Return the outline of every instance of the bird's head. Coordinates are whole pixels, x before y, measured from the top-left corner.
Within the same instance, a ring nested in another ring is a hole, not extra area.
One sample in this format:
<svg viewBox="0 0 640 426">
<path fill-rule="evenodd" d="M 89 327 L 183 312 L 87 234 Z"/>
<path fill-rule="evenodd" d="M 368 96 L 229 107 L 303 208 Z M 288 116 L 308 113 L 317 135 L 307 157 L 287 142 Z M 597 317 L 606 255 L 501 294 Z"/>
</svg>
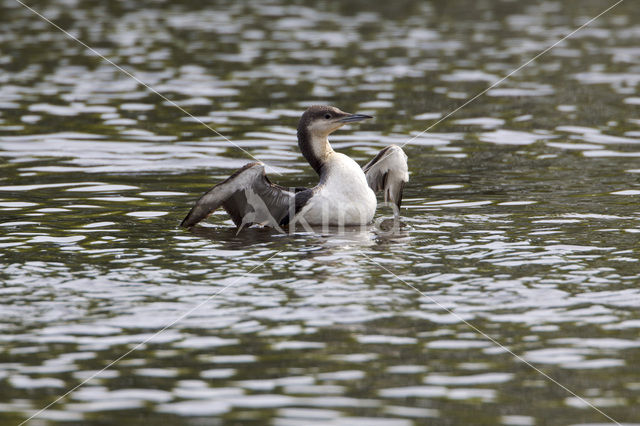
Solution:
<svg viewBox="0 0 640 426">
<path fill-rule="evenodd" d="M 353 114 L 347 113 L 333 106 L 315 105 L 308 108 L 303 114 L 299 122 L 298 128 L 298 132 L 304 132 L 308 134 L 313 138 L 325 138 L 331 133 L 346 124 L 353 122 L 361 121 L 372 117 L 368 115 L 360 114 Z"/>
</svg>

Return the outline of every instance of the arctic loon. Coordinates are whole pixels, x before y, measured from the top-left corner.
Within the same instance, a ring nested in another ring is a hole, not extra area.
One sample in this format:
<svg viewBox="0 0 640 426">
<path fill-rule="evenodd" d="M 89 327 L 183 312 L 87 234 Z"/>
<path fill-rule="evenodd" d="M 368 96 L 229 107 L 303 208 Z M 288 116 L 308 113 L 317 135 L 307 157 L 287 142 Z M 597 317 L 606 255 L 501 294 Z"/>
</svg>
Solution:
<svg viewBox="0 0 640 426">
<path fill-rule="evenodd" d="M 248 163 L 222 182 L 217 184 L 200 198 L 181 223 L 182 227 L 192 227 L 222 206 L 239 229 L 256 224 L 278 228 L 282 226 L 305 222 L 310 225 L 362 225 L 370 223 L 373 219 L 377 204 L 375 192 L 383 191 L 385 202 L 390 202 L 400 207 L 404 185 L 409 180 L 407 157 L 401 148 L 395 145 L 387 146 L 362 168 L 349 156 L 333 151 L 327 136 L 347 123 L 362 121 L 372 116 L 346 113 L 335 107 L 316 105 L 307 109 L 300 119 L 297 131 L 298 145 L 304 157 L 319 176 L 319 183 L 312 188 L 288 188 L 271 183 L 265 172 L 265 165 L 260 162 Z"/>
</svg>

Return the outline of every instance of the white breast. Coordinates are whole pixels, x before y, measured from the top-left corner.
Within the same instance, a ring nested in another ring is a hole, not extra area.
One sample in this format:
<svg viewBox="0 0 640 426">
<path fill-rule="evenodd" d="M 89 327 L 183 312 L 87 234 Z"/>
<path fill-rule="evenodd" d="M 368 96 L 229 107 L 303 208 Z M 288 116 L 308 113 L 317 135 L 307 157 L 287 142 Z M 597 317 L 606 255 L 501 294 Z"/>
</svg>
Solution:
<svg viewBox="0 0 640 426">
<path fill-rule="evenodd" d="M 323 166 L 325 172 L 324 177 L 313 196 L 294 219 L 297 221 L 303 218 L 309 225 L 360 225 L 370 223 L 373 219 L 377 203 L 375 195 L 367 183 L 365 174 L 357 163 L 346 155 L 333 152 Z"/>
</svg>

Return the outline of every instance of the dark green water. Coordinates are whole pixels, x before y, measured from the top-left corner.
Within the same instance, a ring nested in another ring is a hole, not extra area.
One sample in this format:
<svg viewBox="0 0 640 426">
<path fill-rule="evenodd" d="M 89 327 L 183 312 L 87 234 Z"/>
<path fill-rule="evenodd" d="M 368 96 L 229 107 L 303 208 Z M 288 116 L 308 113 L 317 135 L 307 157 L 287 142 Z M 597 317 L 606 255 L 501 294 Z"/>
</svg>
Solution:
<svg viewBox="0 0 640 426">
<path fill-rule="evenodd" d="M 404 227 L 398 235 L 384 236 L 373 230 L 343 234 L 282 235 L 255 228 L 237 235 L 223 212 L 190 233 L 176 226 L 202 192 L 250 159 L 247 155 L 11 0 L 0 2 L 0 424 L 17 424 L 206 300 L 200 307 L 32 420 L 30 424 L 451 425 L 537 425 L 606 424 L 610 420 L 465 324 L 464 319 L 619 422 L 640 425 L 640 206 L 640 8 L 628 0 L 406 147 L 411 175 L 402 212 Z M 375 120 L 334 133 L 333 146 L 363 164 L 385 145 L 406 141 L 610 5 L 608 1 L 257 2 L 51 1 L 29 4 L 276 170 L 272 180 L 284 185 L 313 185 L 315 176 L 297 150 L 294 130 L 300 113 L 311 103 L 329 103 L 347 111 L 376 115 Z"/>
</svg>

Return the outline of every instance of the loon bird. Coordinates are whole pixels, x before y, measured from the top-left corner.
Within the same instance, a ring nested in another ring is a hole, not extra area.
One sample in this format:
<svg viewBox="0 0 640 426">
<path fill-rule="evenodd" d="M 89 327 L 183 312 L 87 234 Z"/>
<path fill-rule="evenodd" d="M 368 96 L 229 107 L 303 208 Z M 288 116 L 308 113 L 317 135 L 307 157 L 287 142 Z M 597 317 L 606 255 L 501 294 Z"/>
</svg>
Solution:
<svg viewBox="0 0 640 426">
<path fill-rule="evenodd" d="M 265 165 L 260 162 L 248 163 L 222 182 L 217 184 L 200 198 L 181 223 L 182 227 L 192 227 L 222 206 L 231 217 L 239 232 L 243 227 L 255 224 L 277 228 L 282 226 L 305 222 L 310 225 L 362 225 L 370 223 L 373 219 L 377 203 L 375 192 L 383 191 L 385 202 L 390 201 L 400 208 L 404 185 L 409 179 L 406 155 L 400 147 L 393 145 L 386 147 L 362 168 L 349 156 L 333 151 L 327 136 L 347 123 L 362 121 L 372 116 L 346 113 L 335 107 L 316 105 L 307 109 L 300 119 L 297 131 L 298 145 L 302 154 L 319 176 L 319 183 L 313 188 L 287 188 L 271 183 L 265 172 Z"/>
</svg>

